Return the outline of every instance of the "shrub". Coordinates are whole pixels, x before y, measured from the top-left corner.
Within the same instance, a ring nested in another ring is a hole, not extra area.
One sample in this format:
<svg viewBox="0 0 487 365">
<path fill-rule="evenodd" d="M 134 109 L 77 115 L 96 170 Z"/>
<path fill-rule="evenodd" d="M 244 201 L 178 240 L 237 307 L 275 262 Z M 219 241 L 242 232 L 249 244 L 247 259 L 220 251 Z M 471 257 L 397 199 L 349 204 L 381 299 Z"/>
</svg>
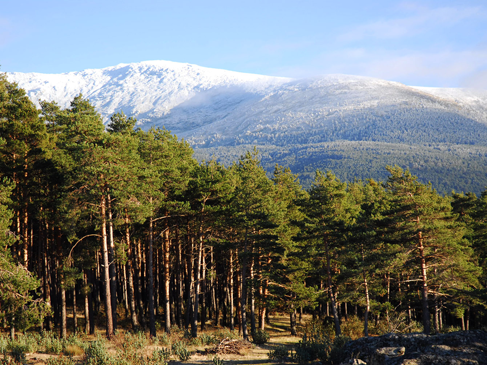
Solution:
<svg viewBox="0 0 487 365">
<path fill-rule="evenodd" d="M 338 364 L 342 362 L 342 360 L 344 360 L 342 355 L 343 351 L 342 351 L 345 344 L 349 342 L 351 339 L 350 337 L 341 335 L 336 337 L 335 338 L 333 342 L 332 348 L 330 352 L 327 360 L 333 364 Z"/>
<path fill-rule="evenodd" d="M 151 364 L 158 365 L 166 365 L 168 362 L 170 358 L 170 351 L 164 348 L 165 349 L 156 350 L 154 351 L 150 360 Z"/>
<path fill-rule="evenodd" d="M 59 339 L 53 332 L 47 331 L 43 331 L 41 334 L 40 346 L 44 349 L 45 353 L 58 355 L 59 354 L 63 351 L 63 340 Z"/>
<path fill-rule="evenodd" d="M 185 344 L 181 341 L 176 341 L 178 342 L 173 343 L 172 348 L 173 351 L 178 358 L 182 361 L 186 361 L 190 358 L 191 354 L 190 353 L 186 348 Z"/>
<path fill-rule="evenodd" d="M 24 364 L 26 361 L 25 352 L 26 354 L 26 346 L 22 344 L 12 343 L 10 345 L 10 354 L 16 363 Z"/>
<path fill-rule="evenodd" d="M 225 329 L 217 331 L 215 335 L 214 335 L 218 341 L 218 342 L 226 338 L 233 339 L 239 339 L 240 337 L 237 331 L 231 331 L 230 329 L 226 328 Z"/>
<path fill-rule="evenodd" d="M 37 352 L 39 348 L 39 339 L 37 335 L 35 334 L 24 334 L 26 335 L 21 335 L 17 336 L 15 340 L 11 341 L 11 346 L 21 347 L 25 353 L 30 353 Z"/>
<path fill-rule="evenodd" d="M 1 335 L 0 333 L 0 353 L 3 354 L 7 351 L 9 344 L 9 338 L 5 335 Z"/>
<path fill-rule="evenodd" d="M 154 345 L 157 345 L 162 344 L 163 346 L 167 346 L 171 345 L 171 340 L 167 333 L 164 333 L 160 336 L 158 336 L 154 338 Z"/>
<path fill-rule="evenodd" d="M 285 362 L 289 356 L 289 352 L 287 347 L 283 345 L 282 345 L 280 346 L 279 346 L 274 350 L 269 351 L 268 355 L 269 359 L 278 361 L 279 362 Z"/>
<path fill-rule="evenodd" d="M 263 344 L 267 343 L 270 337 L 269 333 L 265 331 L 259 329 L 252 333 L 252 342 L 255 344 Z"/>
<path fill-rule="evenodd" d="M 86 341 L 86 337 L 83 335 L 74 334 L 70 336 L 64 341 L 64 346 L 66 347 L 70 345 L 72 345 L 80 348 L 84 351 L 88 348 L 89 344 L 90 343 Z"/>
<path fill-rule="evenodd" d="M 312 325 L 306 328 L 302 339 L 299 343 L 295 345 L 295 352 L 293 355 L 293 360 L 301 364 L 318 359 L 323 363 L 327 363 L 332 347 L 332 342 L 326 330 L 323 326 L 318 326 Z"/>
<path fill-rule="evenodd" d="M 352 315 L 353 316 L 349 316 L 347 320 L 342 322 L 341 327 L 342 333 L 347 336 L 353 339 L 357 339 L 363 336 L 364 330 L 364 325 L 363 321 L 356 316 Z"/>
<path fill-rule="evenodd" d="M 86 365 L 109 365 L 111 362 L 111 358 L 107 352 L 103 342 L 99 340 L 92 342 L 86 351 Z"/>
</svg>

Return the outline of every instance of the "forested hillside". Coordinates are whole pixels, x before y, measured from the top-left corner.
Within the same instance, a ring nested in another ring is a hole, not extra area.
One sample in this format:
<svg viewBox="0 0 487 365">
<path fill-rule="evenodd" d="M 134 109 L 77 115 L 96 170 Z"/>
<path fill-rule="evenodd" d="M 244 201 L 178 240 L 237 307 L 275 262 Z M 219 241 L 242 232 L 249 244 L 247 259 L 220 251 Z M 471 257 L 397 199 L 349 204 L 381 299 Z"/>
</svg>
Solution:
<svg viewBox="0 0 487 365">
<path fill-rule="evenodd" d="M 387 178 L 388 174 L 384 167 L 395 164 L 409 170 L 424 183 L 431 182 L 434 188 L 441 193 L 464 192 L 473 192 L 478 195 L 487 188 L 487 147 L 479 145 L 464 145 L 435 143 L 419 144 L 408 144 L 362 141 L 336 141 L 299 145 L 277 146 L 257 145 L 261 158 L 261 164 L 271 177 L 276 164 L 288 167 L 299 176 L 300 182 L 304 188 L 309 188 L 314 178 L 316 170 L 331 170 L 342 180 L 352 182 L 356 179 L 365 180 L 371 178 L 383 181 Z M 252 149 L 255 145 L 216 147 L 195 149 L 195 157 L 200 161 L 214 159 L 229 166 L 248 150 Z"/>
<path fill-rule="evenodd" d="M 270 178 L 276 163 L 291 168 L 299 177 L 304 187 L 309 188 L 316 169 L 331 169 L 344 181 L 371 178 L 382 180 L 388 178 L 383 166 L 398 164 L 405 169 L 409 168 L 423 182 L 431 181 L 440 192 L 471 191 L 480 194 L 487 186 L 486 158 L 487 154 L 487 92 L 479 90 L 414 87 L 379 79 L 345 75 L 329 75 L 308 79 L 294 80 L 211 69 L 193 65 L 162 61 L 151 61 L 55 75 L 8 73 L 8 80 L 18 82 L 36 104 L 44 100 L 55 100 L 63 108 L 68 108 L 73 98 L 81 93 L 96 107 L 106 126 L 114 112 L 122 111 L 138 119 L 137 126 L 146 131 L 153 127 L 165 128 L 191 144 L 199 161 L 214 156 L 227 167 L 248 150 L 257 145 L 262 157 L 262 163 Z"/>
<path fill-rule="evenodd" d="M 57 331 L 63 337 L 83 326 L 84 331 L 94 333 L 96 322 L 104 321 L 107 336 L 112 338 L 121 319 L 128 318 L 132 329 L 147 328 L 153 337 L 157 326 L 169 333 L 174 326 L 188 329 L 193 337 L 210 322 L 238 330 L 244 338 L 264 327 L 270 310 L 288 313 L 292 332 L 296 330 L 296 313 L 303 311 L 332 318 L 337 336 L 341 333 L 341 320 L 353 312 L 363 321 L 363 331 L 366 336 L 372 319 L 387 331 L 391 318 L 402 318 L 400 331 L 411 329 L 432 333 L 454 325 L 466 329 L 486 326 L 486 275 L 487 192 L 443 195 L 399 166 L 382 166 L 385 179 L 344 182 L 330 171 L 307 172 L 312 180 L 305 191 L 292 170 L 277 165 L 269 178 L 256 151 L 243 151 L 236 162 L 226 166 L 213 160 L 198 163 L 189 144 L 163 129 L 138 130 L 135 119 L 120 113 L 112 115 L 106 129 L 93 105 L 79 94 L 65 109 L 52 102 L 42 102 L 39 111 L 21 88 L 0 77 L 0 311 L 11 333 L 33 327 Z M 317 149 L 330 148 L 329 155 L 364 149 L 363 158 L 376 163 L 364 168 L 374 170 L 384 160 L 372 158 L 376 144 L 362 143 L 358 145 L 317 145 Z M 452 148 L 461 157 L 460 163 L 467 163 L 468 153 L 476 154 L 478 165 L 486 155 L 480 149 L 464 150 Z M 425 146 L 442 164 L 452 163 L 442 157 L 444 146 Z M 73 327 L 68 329 L 68 310 L 73 312 Z M 401 146 L 392 146 L 393 153 L 402 154 Z M 288 158 L 302 152 L 290 148 Z M 310 164 L 319 161 L 310 153 Z M 264 151 L 264 160 L 274 151 Z"/>
</svg>

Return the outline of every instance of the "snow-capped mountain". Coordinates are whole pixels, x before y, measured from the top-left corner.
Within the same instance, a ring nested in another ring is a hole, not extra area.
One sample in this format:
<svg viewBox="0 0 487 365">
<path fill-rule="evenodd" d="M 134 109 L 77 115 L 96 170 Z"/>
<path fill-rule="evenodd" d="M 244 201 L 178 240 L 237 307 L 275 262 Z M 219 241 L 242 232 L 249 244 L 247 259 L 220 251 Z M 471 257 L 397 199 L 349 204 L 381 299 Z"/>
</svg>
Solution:
<svg viewBox="0 0 487 365">
<path fill-rule="evenodd" d="M 113 113 L 121 111 L 138 119 L 138 126 L 146 130 L 153 126 L 166 128 L 191 143 L 200 159 L 216 156 L 237 158 L 243 151 L 257 144 L 263 153 L 263 161 L 271 171 L 276 162 L 293 167 L 293 171 L 309 177 L 316 168 L 342 171 L 347 179 L 374 177 L 372 166 L 382 169 L 388 164 L 398 163 L 410 167 L 426 180 L 436 181 L 446 189 L 480 191 L 487 183 L 487 92 L 461 89 L 415 87 L 373 78 L 343 75 L 331 75 L 299 80 L 241 73 L 165 61 L 152 61 L 53 75 L 33 73 L 7 73 L 8 80 L 18 83 L 34 101 L 44 100 L 55 101 L 62 107 L 68 107 L 73 98 L 80 93 L 90 100 L 107 122 Z M 444 171 L 451 175 L 457 174 L 465 182 L 456 184 L 442 184 Z"/>
<path fill-rule="evenodd" d="M 29 97 L 35 101 L 43 100 L 55 101 L 62 107 L 67 107 L 76 95 L 82 93 L 84 97 L 88 98 L 105 119 L 114 113 L 122 110 L 128 115 L 137 117 L 144 126 L 163 117 L 182 104 L 190 102 L 194 103 L 205 103 L 202 94 L 206 96 L 221 92 L 233 92 L 237 90 L 242 93 L 257 94 L 263 94 L 288 81 L 288 79 L 256 75 L 206 68 L 195 65 L 163 61 L 148 61 L 134 64 L 121 64 L 111 67 L 58 74 L 22 73 L 8 73 L 8 79 L 18 83 L 20 87 L 26 90 Z"/>
<path fill-rule="evenodd" d="M 8 73 L 9 80 L 17 82 L 34 101 L 42 100 L 55 101 L 63 107 L 68 107 L 71 100 L 80 93 L 90 100 L 106 120 L 114 113 L 123 110 L 126 114 L 137 118 L 141 127 L 146 130 L 151 126 L 165 127 L 196 146 L 234 145 L 241 143 L 278 144 L 321 142 L 333 140 L 372 140 L 405 142 L 396 129 L 413 129 L 430 133 L 426 141 L 465 143 L 465 137 L 455 140 L 448 136 L 453 123 L 465 127 L 470 135 L 473 129 L 485 129 L 487 121 L 487 92 L 456 89 L 416 88 L 394 82 L 364 77 L 341 75 L 330 75 L 312 79 L 297 80 L 240 73 L 166 61 L 150 61 L 132 64 L 122 64 L 112 67 L 53 75 L 33 73 Z"/>
</svg>

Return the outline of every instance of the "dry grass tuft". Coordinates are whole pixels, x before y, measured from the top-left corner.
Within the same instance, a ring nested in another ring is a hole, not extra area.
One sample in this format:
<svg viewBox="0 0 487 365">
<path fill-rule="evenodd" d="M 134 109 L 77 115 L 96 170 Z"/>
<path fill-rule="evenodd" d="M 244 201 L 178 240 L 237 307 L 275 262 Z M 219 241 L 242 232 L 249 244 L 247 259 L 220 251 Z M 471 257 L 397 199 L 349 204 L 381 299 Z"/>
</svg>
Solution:
<svg viewBox="0 0 487 365">
<path fill-rule="evenodd" d="M 84 350 L 80 347 L 76 345 L 72 345 L 70 344 L 65 347 L 64 351 L 63 351 L 66 356 L 83 356 L 84 354 Z"/>
</svg>

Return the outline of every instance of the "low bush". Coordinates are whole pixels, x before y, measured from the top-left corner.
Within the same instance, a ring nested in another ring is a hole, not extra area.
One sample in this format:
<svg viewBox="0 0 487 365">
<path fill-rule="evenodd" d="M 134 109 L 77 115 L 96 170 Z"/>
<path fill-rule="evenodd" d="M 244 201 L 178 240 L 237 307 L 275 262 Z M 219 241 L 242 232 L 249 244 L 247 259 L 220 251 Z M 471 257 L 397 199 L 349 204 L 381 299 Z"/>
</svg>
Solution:
<svg viewBox="0 0 487 365">
<path fill-rule="evenodd" d="M 179 361 L 186 361 L 190 358 L 191 354 L 190 353 L 187 349 L 185 343 L 181 341 L 178 341 L 172 344 L 172 350 L 177 357 L 181 360 Z"/>
<path fill-rule="evenodd" d="M 283 345 L 281 345 L 276 348 L 276 349 L 269 351 L 268 356 L 270 360 L 274 360 L 280 362 L 284 362 L 288 359 L 289 355 L 289 351 L 287 347 Z"/>
<path fill-rule="evenodd" d="M 150 362 L 155 365 L 164 365 L 168 364 L 171 355 L 169 350 L 164 348 L 165 349 L 155 350 L 152 354 L 151 360 Z"/>
<path fill-rule="evenodd" d="M 109 365 L 113 362 L 111 357 L 108 353 L 105 347 L 104 342 L 98 340 L 93 342 L 92 342 L 86 351 L 86 365 Z"/>
<path fill-rule="evenodd" d="M 260 330 L 257 330 L 251 334 L 252 338 L 252 342 L 255 344 L 263 344 L 267 343 L 270 337 L 269 333 L 265 331 L 258 329 Z"/>
</svg>

